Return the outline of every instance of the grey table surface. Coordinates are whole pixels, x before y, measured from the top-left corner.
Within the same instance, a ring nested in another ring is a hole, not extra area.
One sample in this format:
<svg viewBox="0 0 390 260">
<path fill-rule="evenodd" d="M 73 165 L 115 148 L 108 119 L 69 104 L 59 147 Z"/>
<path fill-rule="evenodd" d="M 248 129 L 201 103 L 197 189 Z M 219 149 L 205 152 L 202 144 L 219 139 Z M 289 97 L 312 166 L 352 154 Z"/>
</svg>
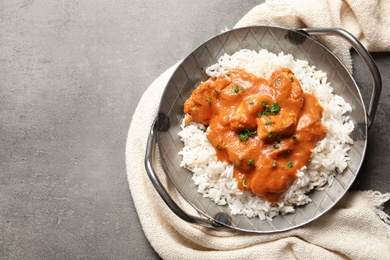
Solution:
<svg viewBox="0 0 390 260">
<path fill-rule="evenodd" d="M 255 5 L 263 1 L 209 1 L 171 0 L 166 2 L 134 0 L 130 1 L 76 0 L 50 1 L 17 0 L 0 1 L 0 259 L 159 259 L 145 237 L 132 201 L 127 182 L 125 159 L 125 146 L 128 128 L 139 99 L 153 80 L 168 68 L 187 55 L 199 44 L 226 28 L 230 28 Z M 388 136 L 390 103 L 389 77 L 390 53 L 374 53 L 374 57 L 382 74 L 384 86 L 376 119 L 368 137 L 368 148 L 364 162 L 353 189 L 371 189 L 390 192 L 390 182 L 388 153 L 390 145 Z M 362 94 L 368 100 L 371 81 L 362 62 L 354 55 L 356 79 L 362 87 Z M 388 205 L 384 211 L 390 213 Z"/>
</svg>

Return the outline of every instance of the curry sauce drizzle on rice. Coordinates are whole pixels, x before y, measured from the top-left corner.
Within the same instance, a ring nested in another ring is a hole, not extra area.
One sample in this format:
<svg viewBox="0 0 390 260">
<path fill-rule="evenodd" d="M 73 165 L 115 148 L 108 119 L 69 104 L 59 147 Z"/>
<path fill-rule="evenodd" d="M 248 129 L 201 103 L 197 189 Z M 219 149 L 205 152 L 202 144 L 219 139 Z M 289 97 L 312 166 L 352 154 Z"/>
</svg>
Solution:
<svg viewBox="0 0 390 260">
<path fill-rule="evenodd" d="M 345 169 L 348 158 L 347 152 L 352 141 L 348 134 L 353 130 L 353 124 L 344 114 L 352 109 L 341 97 L 332 94 L 332 89 L 326 81 L 326 74 L 315 70 L 304 61 L 294 60 L 291 55 L 276 55 L 265 50 L 258 52 L 242 50 L 230 56 L 225 54 L 218 63 L 207 69 L 210 79 L 197 87 L 185 104 L 184 111 L 187 115 L 183 123 L 183 130 L 179 134 L 186 145 L 180 153 L 183 157 L 181 165 L 192 171 L 194 180 L 199 192 L 221 205 L 228 204 L 232 214 L 244 214 L 250 217 L 258 216 L 263 219 L 294 211 L 293 206 L 306 204 L 311 200 L 305 193 L 317 186 L 321 187 L 334 176 L 336 169 L 341 172 Z"/>
</svg>

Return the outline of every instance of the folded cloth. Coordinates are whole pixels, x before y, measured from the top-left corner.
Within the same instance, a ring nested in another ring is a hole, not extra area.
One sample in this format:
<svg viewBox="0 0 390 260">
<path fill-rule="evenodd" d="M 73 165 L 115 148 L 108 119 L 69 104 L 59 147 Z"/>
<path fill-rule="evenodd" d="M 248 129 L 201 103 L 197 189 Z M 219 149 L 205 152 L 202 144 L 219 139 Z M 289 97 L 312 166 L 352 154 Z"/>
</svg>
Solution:
<svg viewBox="0 0 390 260">
<path fill-rule="evenodd" d="M 390 45 L 390 0 L 320 0 L 316 1 L 308 0 L 296 0 L 292 1 L 284 0 L 269 0 L 255 7 L 236 24 L 236 28 L 251 25 L 272 25 L 290 28 L 315 27 L 336 28 L 343 28 L 352 34 L 365 46 L 368 51 L 372 52 L 389 51 Z M 326 36 L 319 39 L 339 57 L 351 71 L 352 65 L 352 60 L 350 54 L 350 46 L 346 41 L 341 41 L 336 37 L 330 37 Z"/>
<path fill-rule="evenodd" d="M 126 147 L 126 161 L 129 186 L 138 215 L 147 238 L 158 254 L 165 259 L 333 259 L 390 259 L 390 217 L 382 211 L 384 203 L 390 199 L 390 193 L 383 194 L 373 191 L 362 191 L 350 192 L 331 210 L 318 219 L 302 227 L 284 232 L 264 235 L 228 230 L 213 230 L 189 224 L 180 219 L 166 206 L 153 187 L 146 173 L 144 166 L 145 147 L 150 128 L 157 114 L 159 102 L 165 87 L 176 66 L 173 66 L 154 81 L 144 94 L 137 107 L 129 129 Z M 269 1 L 256 7 L 245 16 L 236 26 L 242 26 L 259 24 L 268 25 L 277 25 L 291 28 L 304 26 L 317 27 L 340 27 L 350 31 L 371 51 L 390 50 L 390 44 L 383 38 L 390 33 L 378 34 L 381 29 L 383 33 L 387 30 L 382 23 L 386 22 L 389 28 L 389 19 L 378 11 L 386 10 L 384 4 L 371 1 L 361 1 L 353 5 L 345 1 L 310 1 L 296 0 L 292 11 L 288 1 Z M 171 183 L 167 180 L 158 158 L 154 166 L 157 174 L 173 199 L 186 211 L 191 214 L 198 214 L 178 193 Z M 337 41 L 329 40 L 326 44 L 336 52 L 347 65 L 351 60 L 347 47 Z M 370 17 L 373 21 L 369 21 L 365 17 Z"/>
</svg>

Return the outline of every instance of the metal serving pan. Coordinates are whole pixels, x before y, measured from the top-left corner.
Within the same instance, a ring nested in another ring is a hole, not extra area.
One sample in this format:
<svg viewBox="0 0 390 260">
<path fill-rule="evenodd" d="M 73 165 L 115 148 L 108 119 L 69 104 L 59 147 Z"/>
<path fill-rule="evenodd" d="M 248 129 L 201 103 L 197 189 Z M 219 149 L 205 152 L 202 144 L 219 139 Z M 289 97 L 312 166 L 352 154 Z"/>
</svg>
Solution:
<svg viewBox="0 0 390 260">
<path fill-rule="evenodd" d="M 250 27 L 235 29 L 219 34 L 202 44 L 183 60 L 170 79 L 162 96 L 157 117 L 151 129 L 146 147 L 145 162 L 146 171 L 157 191 L 168 206 L 176 215 L 187 222 L 213 228 L 227 227 L 237 230 L 260 233 L 270 233 L 288 230 L 301 226 L 314 220 L 329 210 L 343 197 L 354 181 L 362 164 L 367 144 L 367 133 L 374 119 L 381 91 L 381 78 L 378 70 L 371 56 L 354 36 L 342 29 L 316 28 L 308 28 L 292 30 L 277 27 L 263 26 Z M 225 53 L 232 54 L 240 49 L 249 49 L 253 50 L 266 49 L 271 52 L 278 53 L 282 51 L 286 54 L 292 54 L 296 59 L 306 60 L 317 69 L 325 71 L 334 89 L 335 94 L 342 96 L 352 107 L 352 111 L 349 115 L 355 124 L 355 129 L 352 135 L 354 143 L 349 153 L 350 160 L 344 172 L 337 174 L 332 184 L 325 186 L 324 191 L 311 191 L 312 202 L 302 207 L 297 207 L 295 213 L 275 217 L 272 221 L 246 217 L 242 215 L 231 215 L 227 206 L 218 206 L 206 198 L 197 193 L 197 189 L 191 178 L 191 172 L 179 166 L 181 157 L 178 153 L 183 147 L 178 134 L 183 116 L 183 105 L 196 87 L 208 78 L 204 69 L 217 62 L 218 58 Z M 359 89 L 353 77 L 339 59 L 327 48 L 316 40 L 314 36 L 338 36 L 350 43 L 366 64 L 373 80 L 372 92 L 367 112 Z M 201 215 L 197 216 L 191 215 L 182 210 L 170 196 L 159 180 L 153 168 L 154 155 L 157 141 L 164 170 L 179 192 Z"/>
</svg>

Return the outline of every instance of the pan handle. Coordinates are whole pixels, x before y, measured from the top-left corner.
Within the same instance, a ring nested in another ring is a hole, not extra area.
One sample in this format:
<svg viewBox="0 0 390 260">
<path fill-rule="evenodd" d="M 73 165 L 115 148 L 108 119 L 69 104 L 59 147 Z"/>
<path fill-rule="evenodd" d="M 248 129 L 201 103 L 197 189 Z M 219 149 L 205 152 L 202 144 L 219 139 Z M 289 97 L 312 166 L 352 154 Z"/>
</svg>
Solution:
<svg viewBox="0 0 390 260">
<path fill-rule="evenodd" d="M 146 149 L 145 158 L 144 162 L 146 171 L 154 187 L 163 200 L 170 209 L 179 217 L 183 220 L 190 223 L 200 225 L 206 227 L 210 227 L 214 228 L 219 227 L 226 227 L 219 223 L 214 221 L 207 218 L 202 218 L 194 216 L 188 214 L 180 208 L 177 204 L 169 195 L 167 191 L 160 181 L 153 167 L 153 163 L 155 158 L 156 140 L 156 131 L 158 131 L 158 123 L 159 117 L 157 117 L 154 122 L 151 128 L 147 142 Z"/>
<path fill-rule="evenodd" d="M 377 109 L 382 88 L 382 82 L 380 74 L 378 69 L 372 57 L 364 47 L 353 35 L 346 31 L 342 29 L 338 28 L 303 28 L 298 31 L 302 31 L 311 36 L 325 36 L 329 35 L 334 36 L 338 36 L 342 38 L 348 42 L 356 51 L 368 67 L 369 71 L 371 74 L 373 83 L 373 87 L 370 100 L 367 115 L 368 113 L 368 128 L 369 130 L 374 120 Z"/>
</svg>

